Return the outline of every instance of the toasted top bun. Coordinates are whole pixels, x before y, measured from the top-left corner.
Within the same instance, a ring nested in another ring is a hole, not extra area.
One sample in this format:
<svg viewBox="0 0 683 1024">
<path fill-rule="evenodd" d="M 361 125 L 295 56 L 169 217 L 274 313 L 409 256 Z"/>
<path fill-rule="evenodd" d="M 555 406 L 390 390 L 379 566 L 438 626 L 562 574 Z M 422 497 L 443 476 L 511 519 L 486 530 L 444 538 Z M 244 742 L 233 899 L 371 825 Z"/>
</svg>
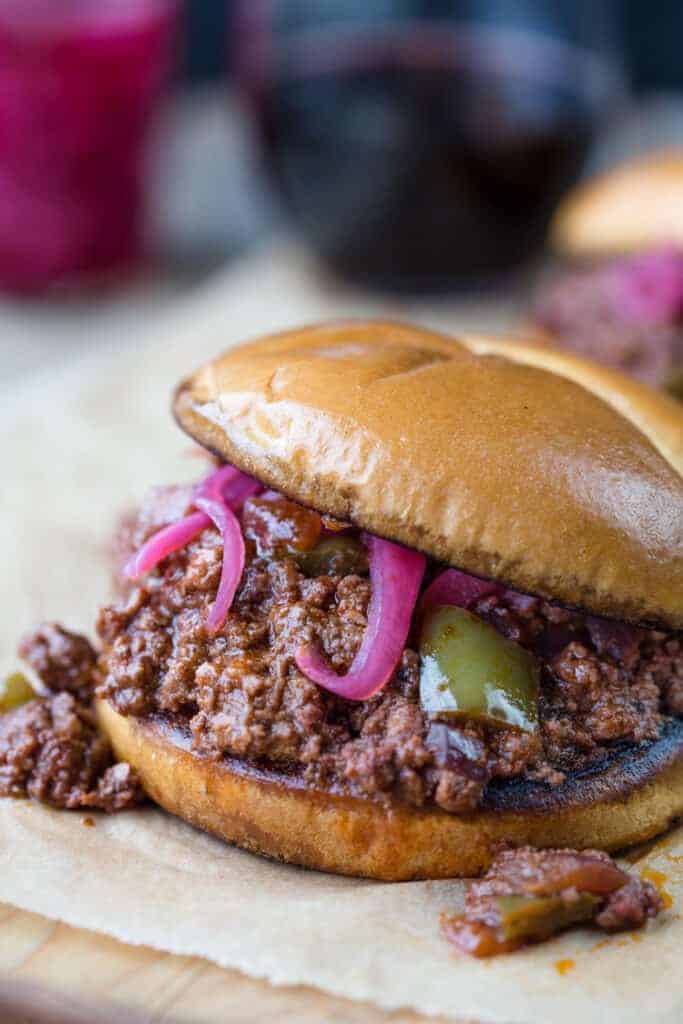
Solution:
<svg viewBox="0 0 683 1024">
<path fill-rule="evenodd" d="M 538 330 L 530 330 L 530 339 L 524 341 L 485 335 L 469 335 L 461 340 L 470 350 L 479 354 L 498 354 L 518 362 L 543 368 L 582 385 L 633 422 L 679 473 L 683 477 L 683 405 L 669 395 L 657 391 L 618 371 L 592 362 L 568 352 L 553 347 L 551 337 Z"/>
<path fill-rule="evenodd" d="M 605 255 L 632 251 L 667 242 L 683 245 L 683 150 L 668 150 L 626 162 L 574 189 L 557 210 L 551 228 L 551 242 L 554 248 L 566 255 L 579 257 Z"/>
<path fill-rule="evenodd" d="M 678 629 L 683 627 L 683 478 L 662 453 L 659 438 L 672 433 L 670 404 L 646 390 L 633 391 L 624 409 L 604 371 L 585 362 L 573 375 L 559 359 L 547 369 L 547 350 L 506 342 L 505 356 L 487 353 L 484 338 L 463 342 L 403 324 L 354 321 L 300 329 L 268 337 L 224 353 L 178 386 L 173 409 L 181 426 L 205 447 L 302 503 L 419 550 L 470 573 L 603 615 Z M 647 423 L 650 440 L 641 429 Z"/>
</svg>

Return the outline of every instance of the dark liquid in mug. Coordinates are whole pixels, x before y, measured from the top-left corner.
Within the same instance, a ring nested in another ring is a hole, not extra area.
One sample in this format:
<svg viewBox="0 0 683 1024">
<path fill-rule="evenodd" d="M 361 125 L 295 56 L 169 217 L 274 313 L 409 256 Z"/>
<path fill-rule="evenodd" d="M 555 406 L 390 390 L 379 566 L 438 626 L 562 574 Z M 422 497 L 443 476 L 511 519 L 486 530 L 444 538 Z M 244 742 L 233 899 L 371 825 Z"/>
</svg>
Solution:
<svg viewBox="0 0 683 1024">
<path fill-rule="evenodd" d="M 374 66 L 337 68 L 275 75 L 254 94 L 267 163 L 302 233 L 328 264 L 347 277 L 376 286 L 413 291 L 449 287 L 517 266 L 540 247 L 557 200 L 579 173 L 594 131 L 594 118 L 583 101 L 571 71 L 566 81 L 556 73 L 552 82 L 497 71 L 441 67 L 392 66 L 386 63 Z"/>
</svg>

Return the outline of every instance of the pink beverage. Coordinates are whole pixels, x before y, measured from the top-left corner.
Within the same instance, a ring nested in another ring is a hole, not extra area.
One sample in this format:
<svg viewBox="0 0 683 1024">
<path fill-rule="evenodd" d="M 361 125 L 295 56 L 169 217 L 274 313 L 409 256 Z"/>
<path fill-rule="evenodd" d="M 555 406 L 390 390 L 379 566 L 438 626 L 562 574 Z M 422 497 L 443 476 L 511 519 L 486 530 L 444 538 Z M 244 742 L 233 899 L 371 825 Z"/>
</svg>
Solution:
<svg viewBox="0 0 683 1024">
<path fill-rule="evenodd" d="M 139 264 L 144 254 L 144 184 L 150 130 L 172 68 L 178 4 L 173 0 L 0 0 L 0 287 L 17 292 L 40 292 L 54 285 L 72 285 L 125 272 Z"/>
</svg>

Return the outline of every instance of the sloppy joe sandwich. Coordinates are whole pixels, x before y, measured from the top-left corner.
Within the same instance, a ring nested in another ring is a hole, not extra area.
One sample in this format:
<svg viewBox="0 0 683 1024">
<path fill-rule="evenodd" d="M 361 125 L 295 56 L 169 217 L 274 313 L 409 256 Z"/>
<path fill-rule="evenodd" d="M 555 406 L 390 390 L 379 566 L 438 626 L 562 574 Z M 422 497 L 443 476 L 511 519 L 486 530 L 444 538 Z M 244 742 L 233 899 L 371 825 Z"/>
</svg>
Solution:
<svg viewBox="0 0 683 1024">
<path fill-rule="evenodd" d="M 564 348 L 623 371 L 651 385 L 665 389 L 683 399 L 683 151 L 669 150 L 630 160 L 587 181 L 570 192 L 555 216 L 550 237 L 552 247 L 569 265 L 542 283 L 531 314 L 535 329 Z"/>
<path fill-rule="evenodd" d="M 356 321 L 304 328 L 231 349 L 179 384 L 172 406 L 179 425 L 213 457 L 198 485 L 161 487 L 122 525 L 117 542 L 119 596 L 98 618 L 97 715 L 117 758 L 130 766 L 153 801 L 199 827 L 255 852 L 309 867 L 387 880 L 474 875 L 487 868 L 500 845 L 615 849 L 656 835 L 683 811 L 683 546 L 682 411 L 657 393 L 576 358 L 490 338 L 452 338 L 401 324 Z"/>
</svg>

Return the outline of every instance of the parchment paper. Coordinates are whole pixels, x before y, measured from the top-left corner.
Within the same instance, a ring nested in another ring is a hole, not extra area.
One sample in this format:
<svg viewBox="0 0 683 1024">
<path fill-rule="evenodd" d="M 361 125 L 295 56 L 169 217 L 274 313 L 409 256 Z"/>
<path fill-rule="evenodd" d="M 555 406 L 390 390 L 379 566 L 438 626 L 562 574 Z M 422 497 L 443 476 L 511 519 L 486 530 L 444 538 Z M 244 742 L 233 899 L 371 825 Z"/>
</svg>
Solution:
<svg viewBox="0 0 683 1024">
<path fill-rule="evenodd" d="M 177 953 L 196 954 L 280 984 L 304 983 L 390 1008 L 409 1006 L 423 1012 L 504 1024 L 679 1023 L 683 1018 L 683 923 L 683 828 L 644 852 L 633 870 L 653 872 L 672 900 L 669 910 L 643 933 L 605 938 L 592 931 L 576 931 L 537 948 L 484 963 L 456 955 L 439 935 L 439 914 L 460 908 L 465 886 L 457 882 L 379 884 L 307 872 L 265 861 L 229 847 L 153 809 L 110 817 L 94 815 L 95 827 L 85 827 L 82 814 L 53 811 L 29 802 L 0 800 L 0 900 L 80 926 Z M 3 487 L 0 493 L 3 569 L 1 577 L 0 669 L 17 667 L 13 652 L 20 633 L 42 618 L 59 618 L 69 626 L 91 632 L 96 609 L 108 592 L 106 543 L 117 514 L 155 483 L 196 477 L 197 464 L 168 414 L 168 394 L 178 377 L 207 356 L 244 337 L 323 316 L 373 312 L 370 302 L 315 281 L 296 257 L 270 252 L 218 280 L 185 310 L 172 310 L 153 339 L 125 338 L 116 352 L 92 350 L 76 367 L 37 375 L 12 395 L 4 391 L 0 420 L 3 443 Z M 413 316 L 433 325 L 495 327 L 505 320 L 509 307 L 487 303 L 485 314 L 475 305 L 423 310 L 382 306 L 382 312 Z"/>
</svg>

